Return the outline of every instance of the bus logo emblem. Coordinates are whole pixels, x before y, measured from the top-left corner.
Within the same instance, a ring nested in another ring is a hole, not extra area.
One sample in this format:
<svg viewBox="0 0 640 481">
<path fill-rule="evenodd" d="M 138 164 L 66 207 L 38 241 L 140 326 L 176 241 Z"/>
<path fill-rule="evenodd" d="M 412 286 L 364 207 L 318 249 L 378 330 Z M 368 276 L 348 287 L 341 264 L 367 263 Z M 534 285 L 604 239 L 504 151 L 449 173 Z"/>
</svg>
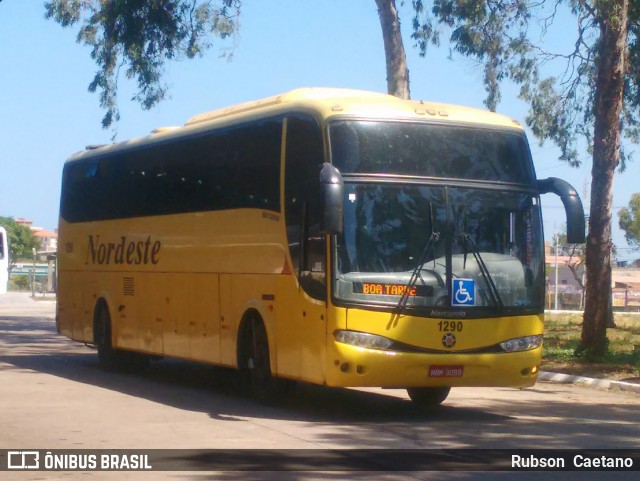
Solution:
<svg viewBox="0 0 640 481">
<path fill-rule="evenodd" d="M 447 333 L 442 337 L 442 342 L 443 346 L 447 348 L 451 348 L 455 346 L 456 343 L 456 339 L 453 333 Z"/>
<path fill-rule="evenodd" d="M 475 280 L 471 279 L 458 279 L 452 279 L 452 306 L 475 306 Z"/>
</svg>

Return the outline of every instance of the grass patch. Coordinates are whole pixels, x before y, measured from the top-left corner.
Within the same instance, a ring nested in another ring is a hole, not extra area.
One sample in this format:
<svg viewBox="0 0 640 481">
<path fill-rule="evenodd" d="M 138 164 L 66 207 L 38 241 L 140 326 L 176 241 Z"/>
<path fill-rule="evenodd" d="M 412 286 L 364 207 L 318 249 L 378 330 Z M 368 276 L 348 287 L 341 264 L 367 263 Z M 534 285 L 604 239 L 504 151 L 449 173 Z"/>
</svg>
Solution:
<svg viewBox="0 0 640 481">
<path fill-rule="evenodd" d="M 640 382 L 640 316 L 625 314 L 616 314 L 615 321 L 617 327 L 607 329 L 607 336 L 609 343 L 607 354 L 596 362 L 588 361 L 584 357 L 575 355 L 575 351 L 579 344 L 582 326 L 582 315 L 578 313 L 546 313 L 545 318 L 545 326 L 542 369 L 547 371 L 558 372 L 582 376 Z"/>
</svg>

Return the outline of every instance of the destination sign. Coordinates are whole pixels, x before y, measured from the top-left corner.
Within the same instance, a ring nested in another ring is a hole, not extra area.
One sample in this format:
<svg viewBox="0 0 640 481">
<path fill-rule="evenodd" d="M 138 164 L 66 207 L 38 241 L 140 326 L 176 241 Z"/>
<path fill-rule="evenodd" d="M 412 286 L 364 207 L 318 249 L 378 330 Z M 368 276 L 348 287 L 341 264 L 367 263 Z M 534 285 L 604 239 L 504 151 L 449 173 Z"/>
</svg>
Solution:
<svg viewBox="0 0 640 481">
<path fill-rule="evenodd" d="M 407 290 L 407 285 L 403 284 L 377 283 L 353 283 L 353 293 L 369 295 L 378 295 L 401 296 L 406 292 L 408 296 L 416 296 L 429 297 L 433 296 L 433 287 L 429 286 L 413 286 Z"/>
</svg>

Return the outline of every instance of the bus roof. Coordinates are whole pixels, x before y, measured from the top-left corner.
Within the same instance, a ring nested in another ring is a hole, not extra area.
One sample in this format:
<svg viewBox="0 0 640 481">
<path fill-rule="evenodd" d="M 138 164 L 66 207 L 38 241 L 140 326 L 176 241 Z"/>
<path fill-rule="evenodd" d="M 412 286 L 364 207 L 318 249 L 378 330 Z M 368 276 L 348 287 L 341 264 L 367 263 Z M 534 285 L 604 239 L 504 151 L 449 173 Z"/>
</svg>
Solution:
<svg viewBox="0 0 640 481">
<path fill-rule="evenodd" d="M 261 111 L 278 110 L 283 107 L 291 108 L 301 107 L 318 111 L 324 118 L 336 115 L 349 115 L 358 117 L 415 119 L 436 118 L 447 119 L 451 121 L 509 127 L 521 127 L 518 122 L 505 116 L 479 109 L 448 104 L 411 100 L 403 100 L 390 95 L 369 91 L 329 88 L 299 88 L 286 93 L 263 99 L 244 103 L 200 114 L 189 119 L 184 126 L 189 126 L 224 118 Z"/>
<path fill-rule="evenodd" d="M 403 100 L 390 95 L 368 91 L 345 89 L 308 87 L 296 89 L 286 93 L 207 112 L 191 117 L 182 127 L 161 127 L 154 129 L 150 135 L 113 144 L 99 145 L 92 145 L 70 157 L 69 161 L 90 156 L 103 154 L 153 142 L 167 136 L 178 136 L 215 127 L 263 117 L 281 114 L 291 111 L 302 111 L 311 112 L 322 118 L 343 117 L 424 121 L 431 120 L 443 123 L 472 124 L 497 127 L 522 129 L 520 123 L 508 117 L 480 109 L 441 103 L 411 100 Z"/>
</svg>

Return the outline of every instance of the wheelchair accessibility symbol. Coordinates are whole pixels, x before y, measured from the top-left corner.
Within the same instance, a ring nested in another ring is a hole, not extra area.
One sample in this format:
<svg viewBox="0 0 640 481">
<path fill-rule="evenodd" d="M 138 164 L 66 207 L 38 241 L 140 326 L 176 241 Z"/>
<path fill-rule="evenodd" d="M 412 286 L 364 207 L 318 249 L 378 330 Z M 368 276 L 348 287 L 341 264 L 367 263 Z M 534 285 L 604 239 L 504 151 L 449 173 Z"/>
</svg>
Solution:
<svg viewBox="0 0 640 481">
<path fill-rule="evenodd" d="M 452 291 L 452 306 L 475 306 L 475 281 L 472 279 L 452 279 L 453 286 Z"/>
</svg>

